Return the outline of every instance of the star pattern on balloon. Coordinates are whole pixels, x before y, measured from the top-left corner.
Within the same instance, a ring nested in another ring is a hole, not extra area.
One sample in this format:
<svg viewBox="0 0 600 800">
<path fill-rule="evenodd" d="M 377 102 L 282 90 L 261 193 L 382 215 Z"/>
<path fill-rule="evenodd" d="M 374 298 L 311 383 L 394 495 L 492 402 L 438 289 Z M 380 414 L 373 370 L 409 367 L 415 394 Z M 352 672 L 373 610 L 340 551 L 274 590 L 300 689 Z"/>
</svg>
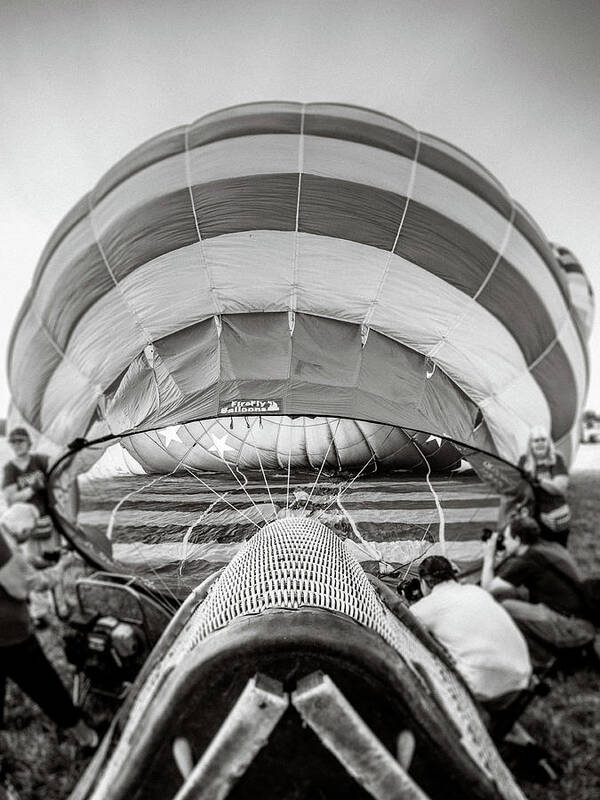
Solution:
<svg viewBox="0 0 600 800">
<path fill-rule="evenodd" d="M 226 442 L 228 434 L 224 433 L 221 437 L 211 434 L 211 437 L 213 441 L 213 445 L 209 449 L 210 452 L 216 452 L 220 458 L 224 461 L 226 461 L 225 454 L 226 451 L 230 451 L 235 452 L 235 449 L 227 444 Z"/>
<path fill-rule="evenodd" d="M 175 426 L 170 426 L 158 431 L 159 435 L 163 437 L 165 441 L 164 442 L 166 447 L 169 447 L 172 442 L 175 441 L 178 443 L 183 444 L 178 434 L 178 432 L 181 426 L 177 425 Z"/>
</svg>

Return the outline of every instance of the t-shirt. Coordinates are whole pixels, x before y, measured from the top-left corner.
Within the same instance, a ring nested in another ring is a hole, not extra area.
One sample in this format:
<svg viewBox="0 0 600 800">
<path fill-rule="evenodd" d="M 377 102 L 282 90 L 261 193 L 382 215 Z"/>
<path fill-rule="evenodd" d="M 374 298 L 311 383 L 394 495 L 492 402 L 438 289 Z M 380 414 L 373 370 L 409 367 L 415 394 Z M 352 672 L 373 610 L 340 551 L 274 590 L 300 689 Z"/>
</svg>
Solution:
<svg viewBox="0 0 600 800">
<path fill-rule="evenodd" d="M 565 503 L 565 494 L 553 494 L 548 492 L 541 487 L 535 487 L 535 498 L 538 513 L 546 513 L 554 510 Z M 552 465 L 540 464 L 536 466 L 536 470 L 535 479 L 540 480 L 550 479 L 562 475 L 568 475 L 564 461 L 560 453 L 556 453 L 556 462 Z M 522 456 L 518 463 L 519 467 L 523 468 L 528 456 Z"/>
<path fill-rule="evenodd" d="M 550 558 L 565 561 L 564 568 L 577 581 L 578 575 L 569 555 L 563 548 L 553 556 L 549 546 L 532 546 L 522 555 L 511 556 L 501 564 L 497 572 L 498 576 L 515 586 L 522 586 L 528 589 L 530 602 L 543 604 L 563 615 L 585 618 L 586 612 L 581 598 L 569 579 L 561 575 L 559 571 L 546 562 Z"/>
<path fill-rule="evenodd" d="M 9 461 L 4 467 L 3 488 L 15 484 L 19 490 L 30 486 L 34 491 L 33 495 L 27 502 L 36 506 L 42 516 L 48 512 L 48 505 L 46 487 L 46 477 L 48 470 L 48 458 L 44 455 L 33 453 L 29 455 L 29 461 L 27 467 L 23 469 L 17 466 L 14 461 Z"/>
<path fill-rule="evenodd" d="M 0 583 L 0 647 L 17 644 L 25 640 L 31 634 L 31 624 L 26 601 L 13 598 Z M 13 552 L 0 531 L 0 569 L 6 566 L 13 556 Z"/>
<path fill-rule="evenodd" d="M 509 615 L 490 594 L 478 586 L 461 584 L 451 580 L 435 586 L 430 594 L 412 605 L 410 610 L 447 650 L 454 660 L 457 668 L 477 698 L 487 700 L 499 697 L 509 692 L 521 690 L 528 685 L 531 674 L 531 666 L 526 641 Z"/>
</svg>

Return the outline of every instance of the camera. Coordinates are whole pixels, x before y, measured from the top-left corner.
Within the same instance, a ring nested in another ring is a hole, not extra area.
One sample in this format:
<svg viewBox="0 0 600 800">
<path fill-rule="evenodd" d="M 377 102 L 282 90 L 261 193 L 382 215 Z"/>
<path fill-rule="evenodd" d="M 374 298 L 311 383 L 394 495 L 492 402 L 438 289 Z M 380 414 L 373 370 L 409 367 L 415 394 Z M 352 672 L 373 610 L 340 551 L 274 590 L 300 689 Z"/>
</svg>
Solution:
<svg viewBox="0 0 600 800">
<path fill-rule="evenodd" d="M 504 532 L 500 532 L 497 537 L 496 544 L 496 551 L 501 551 L 505 549 L 504 536 Z M 492 529 L 486 527 L 483 530 L 481 537 L 481 541 L 488 541 L 494 532 Z"/>
<path fill-rule="evenodd" d="M 397 589 L 404 597 L 409 605 L 421 599 L 423 596 L 420 585 L 419 579 L 415 577 L 401 582 L 398 585 Z"/>
</svg>

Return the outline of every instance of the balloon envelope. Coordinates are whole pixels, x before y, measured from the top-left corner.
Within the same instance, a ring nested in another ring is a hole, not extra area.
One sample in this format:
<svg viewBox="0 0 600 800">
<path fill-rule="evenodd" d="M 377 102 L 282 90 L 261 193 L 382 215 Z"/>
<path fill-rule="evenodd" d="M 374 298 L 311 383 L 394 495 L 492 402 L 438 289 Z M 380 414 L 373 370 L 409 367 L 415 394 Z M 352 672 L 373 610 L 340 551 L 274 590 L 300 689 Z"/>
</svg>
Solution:
<svg viewBox="0 0 600 800">
<path fill-rule="evenodd" d="M 186 586 L 185 563 L 202 562 L 189 578 L 192 587 L 204 568 L 229 557 L 254 528 L 289 507 L 294 489 L 310 493 L 315 479 L 301 476 L 303 467 L 318 472 L 390 470 L 455 471 L 466 456 L 495 488 L 474 487 L 475 477 L 448 476 L 435 497 L 420 479 L 411 487 L 394 475 L 385 486 L 361 483 L 354 513 L 346 514 L 344 534 L 370 558 L 407 562 L 447 535 L 458 543 L 457 557 L 473 555 L 479 525 L 497 517 L 498 496 L 509 484 L 493 456 L 515 466 L 533 425 L 545 425 L 568 462 L 578 441 L 577 426 L 588 383 L 587 339 L 594 299 L 575 288 L 586 278 L 561 249 L 553 249 L 535 223 L 488 171 L 456 147 L 383 114 L 346 105 L 282 103 L 239 105 L 156 136 L 125 157 L 66 215 L 47 244 L 13 331 L 8 361 L 14 416 L 59 451 L 77 437 L 119 439 L 128 454 L 112 462 L 118 485 L 104 467 L 66 486 L 102 452 L 83 452 L 57 477 L 56 494 L 71 506 L 70 522 L 101 549 L 96 561 L 108 569 L 115 554 L 131 567 L 152 553 L 153 571 L 175 573 Z M 343 512 L 341 476 L 330 485 L 316 513 Z M 256 477 L 264 470 L 276 473 L 276 491 Z M 162 478 L 133 475 L 138 465 Z"/>
<path fill-rule="evenodd" d="M 61 222 L 42 255 L 31 290 L 16 323 L 9 354 L 9 371 L 14 407 L 25 422 L 61 446 L 78 436 L 162 428 L 196 420 L 267 410 L 269 414 L 350 418 L 434 433 L 516 461 L 532 424 L 545 424 L 568 460 L 574 447 L 573 431 L 585 398 L 588 377 L 585 326 L 572 302 L 565 274 L 542 232 L 492 175 L 459 149 L 380 113 L 344 105 L 281 103 L 233 107 L 157 136 L 118 162 Z"/>
</svg>

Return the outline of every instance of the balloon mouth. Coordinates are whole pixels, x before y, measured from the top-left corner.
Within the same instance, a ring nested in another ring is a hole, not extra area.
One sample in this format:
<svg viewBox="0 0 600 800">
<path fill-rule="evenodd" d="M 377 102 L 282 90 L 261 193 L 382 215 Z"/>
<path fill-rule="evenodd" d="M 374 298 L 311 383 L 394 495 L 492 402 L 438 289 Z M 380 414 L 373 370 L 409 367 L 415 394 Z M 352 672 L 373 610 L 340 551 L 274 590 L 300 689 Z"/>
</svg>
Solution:
<svg viewBox="0 0 600 800">
<path fill-rule="evenodd" d="M 438 436 L 381 425 L 372 427 L 372 440 L 365 442 L 363 424 L 352 421 L 350 430 L 338 419 L 285 419 L 283 430 L 279 418 L 245 420 L 242 416 L 231 422 L 223 419 L 199 422 L 200 433 L 189 423 L 125 437 L 85 447 L 68 455 L 54 468 L 49 486 L 56 525 L 88 563 L 104 572 L 133 575 L 175 608 L 210 573 L 227 565 L 251 536 L 275 520 L 308 519 L 320 522 L 333 532 L 365 568 L 400 579 L 415 569 L 422 557 L 439 553 L 468 568 L 479 557 L 481 528 L 496 526 L 500 497 L 521 479 L 517 470 L 494 458 Z M 299 431 L 314 437 L 315 430 L 328 433 L 313 464 L 307 463 L 305 443 L 294 449 L 291 433 Z M 268 450 L 257 440 L 262 430 L 283 444 L 284 460 L 268 462 Z M 158 471 L 146 472 L 131 454 L 142 442 L 148 445 L 144 458 L 166 458 Z M 190 459 L 196 451 L 219 467 L 208 472 Z M 257 453 L 253 469 L 239 466 L 239 452 L 247 459 L 250 450 Z M 345 452 L 361 455 L 347 466 L 342 458 Z M 376 447 L 392 442 L 394 448 L 381 456 Z M 406 459 L 401 467 L 392 457 Z M 436 459 L 441 459 L 442 468 L 436 469 Z M 351 442 L 351 434 L 363 438 Z"/>
</svg>

